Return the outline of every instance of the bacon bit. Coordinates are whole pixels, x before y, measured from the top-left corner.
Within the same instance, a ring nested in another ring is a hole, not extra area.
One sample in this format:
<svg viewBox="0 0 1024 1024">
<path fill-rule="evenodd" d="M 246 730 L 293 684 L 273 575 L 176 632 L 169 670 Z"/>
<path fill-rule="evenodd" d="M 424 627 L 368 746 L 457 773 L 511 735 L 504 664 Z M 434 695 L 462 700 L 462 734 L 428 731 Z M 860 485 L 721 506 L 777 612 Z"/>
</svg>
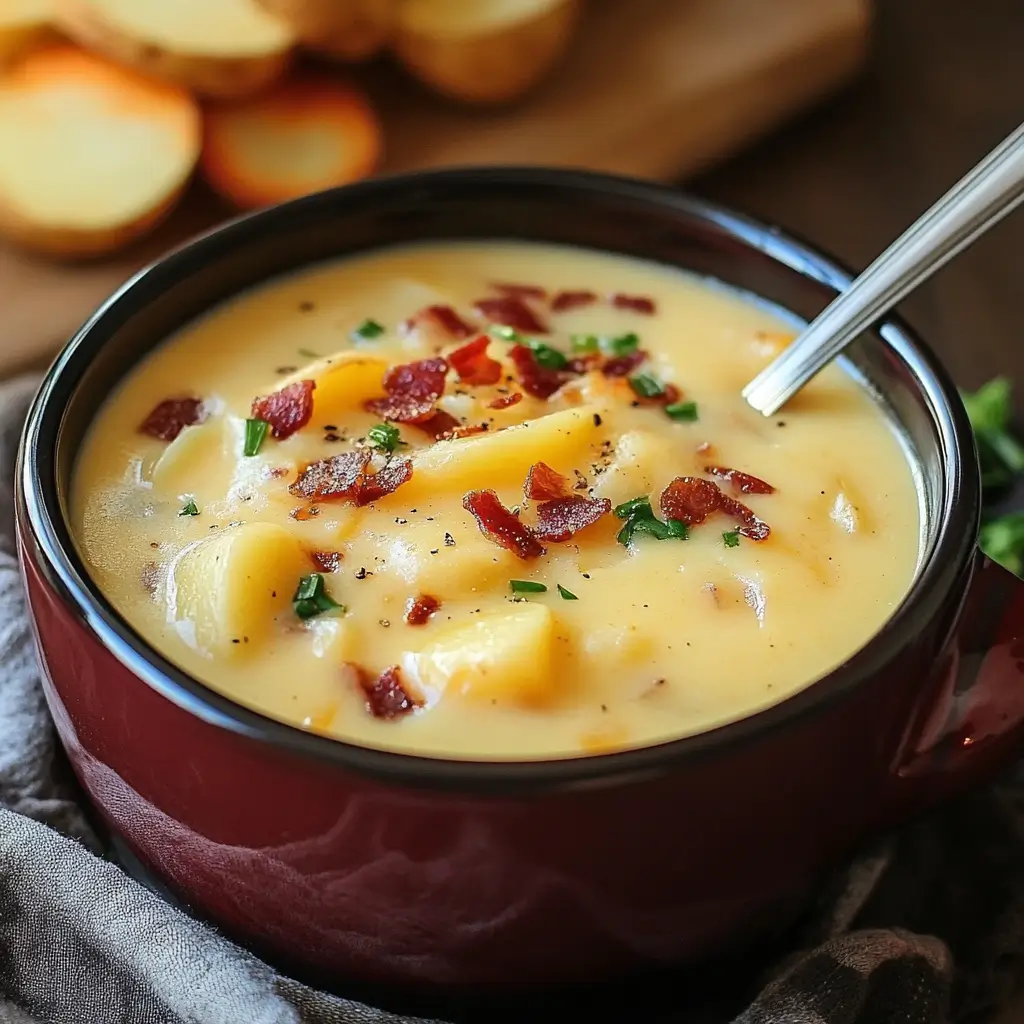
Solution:
<svg viewBox="0 0 1024 1024">
<path fill-rule="evenodd" d="M 769 494 L 774 493 L 775 488 L 761 479 L 741 471 L 719 466 L 705 466 L 704 471 L 710 475 L 718 477 L 727 481 L 743 493 Z"/>
<path fill-rule="evenodd" d="M 591 304 L 597 300 L 597 296 L 594 292 L 587 290 L 566 290 L 558 293 L 552 301 L 551 308 L 553 312 L 562 312 Z"/>
<path fill-rule="evenodd" d="M 537 507 L 538 525 L 535 531 L 537 537 L 542 540 L 557 543 L 566 541 L 582 530 L 592 525 L 611 511 L 612 505 L 610 499 L 592 499 L 577 495 L 542 503 Z"/>
<path fill-rule="evenodd" d="M 288 475 L 289 471 L 288 467 L 271 467 L 267 466 L 264 471 L 267 478 L 280 478 Z"/>
<path fill-rule="evenodd" d="M 663 515 L 668 519 L 677 519 L 689 525 L 699 525 L 715 512 L 720 511 L 740 522 L 739 533 L 757 542 L 766 539 L 770 534 L 770 528 L 747 507 L 732 497 L 725 495 L 713 481 L 692 477 L 678 477 L 667 486 L 661 495 L 660 504 Z"/>
<path fill-rule="evenodd" d="M 521 297 L 513 296 L 481 299 L 474 303 L 476 310 L 490 323 L 508 326 L 516 330 L 528 333 L 549 333 L 549 329 L 537 316 Z"/>
<path fill-rule="evenodd" d="M 309 422 L 313 411 L 313 392 L 316 386 L 315 381 L 309 379 L 296 382 L 268 395 L 254 398 L 250 416 L 264 420 L 270 424 L 272 434 L 277 440 L 287 438 L 301 429 Z"/>
<path fill-rule="evenodd" d="M 759 519 L 751 509 L 737 500 L 727 495 L 722 495 L 721 510 L 742 524 L 738 528 L 738 533 L 755 541 L 764 541 L 770 534 L 770 528 L 767 523 Z"/>
<path fill-rule="evenodd" d="M 547 290 L 540 286 L 515 284 L 492 282 L 491 287 L 505 295 L 510 297 L 529 298 L 543 300 L 547 298 Z"/>
<path fill-rule="evenodd" d="M 440 600 L 432 595 L 420 594 L 414 598 L 410 598 L 407 603 L 405 615 L 405 621 L 407 625 L 414 626 L 424 625 L 441 606 Z"/>
<path fill-rule="evenodd" d="M 569 497 L 571 493 L 568 478 L 558 472 L 542 461 L 538 461 L 530 467 L 524 485 L 524 494 L 527 498 L 540 501 L 551 501 Z"/>
<path fill-rule="evenodd" d="M 205 417 L 202 400 L 190 397 L 168 399 L 161 402 L 150 412 L 139 428 L 141 432 L 165 441 L 173 441 L 186 426 L 202 422 Z"/>
<path fill-rule="evenodd" d="M 347 667 L 354 672 L 358 683 L 366 697 L 366 708 L 373 717 L 391 720 L 413 711 L 422 703 L 416 699 L 405 689 L 398 666 L 393 666 L 383 671 L 377 680 L 372 680 L 367 671 L 360 666 L 347 662 Z"/>
<path fill-rule="evenodd" d="M 526 525 L 520 522 L 514 514 L 503 506 L 495 493 L 490 490 L 478 490 L 467 493 L 463 499 L 463 507 L 473 515 L 482 533 L 499 545 L 511 551 L 524 561 L 545 554 L 545 549 Z"/>
<path fill-rule="evenodd" d="M 463 438 L 485 432 L 489 429 L 486 423 L 479 424 L 460 424 L 453 427 L 442 435 L 439 439 L 449 440 Z"/>
<path fill-rule="evenodd" d="M 387 394 L 384 398 L 367 400 L 363 407 L 387 420 L 409 423 L 428 418 L 434 410 L 434 404 L 444 391 L 448 364 L 443 358 L 432 358 L 392 367 L 385 376 L 382 385 Z"/>
<path fill-rule="evenodd" d="M 311 561 L 317 570 L 324 573 L 333 573 L 339 570 L 343 555 L 339 552 L 333 551 L 312 551 L 310 554 Z"/>
<path fill-rule="evenodd" d="M 680 400 L 682 396 L 680 389 L 674 384 L 670 383 L 665 383 L 661 394 L 649 397 L 639 394 L 634 391 L 633 396 L 635 400 L 639 401 L 641 405 L 653 405 L 662 406 L 672 404 Z"/>
<path fill-rule="evenodd" d="M 450 364 L 455 370 L 461 382 L 471 385 L 495 385 L 501 378 L 502 368 L 500 363 L 487 355 L 489 340 L 487 336 L 481 335 L 450 353 L 447 358 Z"/>
<path fill-rule="evenodd" d="M 568 361 L 566 369 L 576 374 L 583 374 L 600 366 L 603 360 L 602 354 L 597 353 L 590 353 L 577 356 Z"/>
<path fill-rule="evenodd" d="M 289 513 L 290 517 L 298 521 L 307 521 L 319 515 L 320 510 L 318 506 L 314 505 L 298 506 Z"/>
<path fill-rule="evenodd" d="M 423 308 L 402 323 L 401 330 L 405 333 L 409 333 L 421 320 L 431 320 L 449 335 L 454 338 L 461 339 L 471 336 L 474 332 L 474 327 L 461 318 L 452 307 L 445 305 L 432 305 Z"/>
<path fill-rule="evenodd" d="M 487 407 L 498 410 L 508 408 L 520 402 L 523 397 L 522 393 L 515 392 L 510 394 L 499 396 L 487 403 Z"/>
<path fill-rule="evenodd" d="M 614 293 L 608 298 L 612 305 L 617 308 L 626 309 L 646 315 L 653 315 L 656 311 L 655 303 L 651 298 L 642 296 L 632 296 L 619 293 Z"/>
<path fill-rule="evenodd" d="M 532 350 L 526 346 L 514 345 L 509 351 L 509 356 L 515 367 L 521 385 L 526 392 L 538 398 L 547 398 L 575 377 L 571 371 L 550 369 L 542 366 L 538 363 Z"/>
<path fill-rule="evenodd" d="M 368 504 L 394 491 L 412 476 L 412 464 L 408 459 L 390 458 L 377 473 L 367 473 L 371 457 L 369 450 L 361 449 L 330 457 L 307 465 L 289 487 L 290 494 L 311 499 L 345 499 L 359 506 Z"/>
<path fill-rule="evenodd" d="M 409 425 L 424 432 L 434 440 L 443 439 L 459 426 L 459 421 L 446 411 L 438 409 L 428 418 Z"/>
<path fill-rule="evenodd" d="M 643 363 L 648 357 L 648 353 L 640 348 L 630 353 L 607 360 L 602 366 L 602 373 L 607 377 L 624 377 L 629 375 Z"/>
</svg>

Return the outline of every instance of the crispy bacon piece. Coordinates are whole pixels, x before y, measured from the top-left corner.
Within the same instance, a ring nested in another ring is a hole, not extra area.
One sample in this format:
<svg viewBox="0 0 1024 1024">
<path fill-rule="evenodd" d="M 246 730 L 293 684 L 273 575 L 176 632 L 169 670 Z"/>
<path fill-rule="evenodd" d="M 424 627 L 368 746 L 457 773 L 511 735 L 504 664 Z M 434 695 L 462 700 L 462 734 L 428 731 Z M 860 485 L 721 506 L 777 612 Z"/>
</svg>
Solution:
<svg viewBox="0 0 1024 1024">
<path fill-rule="evenodd" d="M 521 401 L 523 397 L 522 393 L 514 392 L 514 393 L 498 396 L 487 403 L 488 408 L 499 410 L 511 407 Z"/>
<path fill-rule="evenodd" d="M 252 417 L 264 420 L 270 424 L 272 435 L 278 439 L 287 438 L 301 429 L 309 422 L 313 411 L 313 392 L 316 386 L 315 381 L 306 379 L 296 382 L 268 395 L 255 398 L 252 403 L 251 412 Z"/>
<path fill-rule="evenodd" d="M 501 379 L 502 368 L 500 363 L 487 355 L 489 340 L 487 336 L 481 335 L 450 353 L 447 358 L 449 363 L 455 370 L 461 382 L 471 385 L 494 385 Z"/>
<path fill-rule="evenodd" d="M 715 512 L 722 512 L 740 523 L 739 532 L 752 540 L 759 541 L 767 539 L 771 529 L 746 506 L 722 492 L 716 483 L 702 478 L 688 477 L 677 477 L 665 488 L 660 499 L 661 512 L 668 519 L 677 519 L 689 525 L 699 525 Z"/>
<path fill-rule="evenodd" d="M 567 478 L 542 461 L 538 461 L 530 467 L 524 485 L 524 493 L 527 498 L 540 501 L 551 501 L 571 496 L 572 492 L 569 481 Z"/>
<path fill-rule="evenodd" d="M 415 710 L 422 703 L 407 691 L 402 680 L 399 667 L 395 666 L 385 669 L 377 679 L 373 680 L 365 669 L 353 663 L 347 663 L 347 667 L 355 674 L 356 679 L 366 698 L 366 706 L 369 713 L 377 718 L 394 719 Z"/>
<path fill-rule="evenodd" d="M 420 321 L 430 321 L 456 340 L 470 337 L 474 332 L 474 327 L 461 318 L 453 308 L 447 305 L 432 305 L 425 307 L 403 322 L 401 329 L 407 333 L 414 328 Z"/>
<path fill-rule="evenodd" d="M 371 453 L 363 448 L 327 458 L 307 465 L 289 487 L 289 492 L 296 496 L 317 500 L 330 499 L 348 500 L 359 506 L 365 505 L 395 491 L 412 476 L 412 463 L 406 459 L 391 457 L 376 474 L 368 472 L 371 458 Z"/>
<path fill-rule="evenodd" d="M 552 301 L 551 308 L 553 312 L 562 312 L 591 304 L 597 300 L 597 294 L 588 290 L 563 290 L 556 295 Z"/>
<path fill-rule="evenodd" d="M 542 540 L 555 543 L 567 541 L 577 533 L 596 522 L 611 511 L 612 505 L 608 498 L 594 499 L 576 495 L 545 502 L 537 506 L 538 524 L 535 531 L 536 536 Z"/>
<path fill-rule="evenodd" d="M 444 434 L 441 439 L 457 439 L 475 435 L 481 433 L 487 432 L 489 428 L 486 423 L 480 423 L 478 424 L 459 424 L 453 427 Z"/>
<path fill-rule="evenodd" d="M 506 296 L 512 297 L 529 298 L 543 300 L 547 298 L 547 290 L 540 286 L 506 283 L 492 282 L 491 287 Z"/>
<path fill-rule="evenodd" d="M 660 394 L 648 397 L 638 393 L 634 389 L 634 398 L 643 405 L 670 405 L 680 400 L 682 396 L 680 389 L 674 383 L 664 383 L 663 390 Z"/>
<path fill-rule="evenodd" d="M 650 297 L 628 295 L 621 293 L 614 293 L 609 296 L 609 300 L 614 307 L 629 310 L 646 315 L 653 315 L 657 310 L 654 302 Z"/>
<path fill-rule="evenodd" d="M 163 400 L 150 412 L 139 428 L 141 432 L 168 442 L 174 440 L 186 426 L 202 422 L 205 417 L 202 400 L 190 397 L 180 397 Z"/>
<path fill-rule="evenodd" d="M 459 420 L 444 410 L 437 409 L 428 418 L 409 424 L 417 429 L 422 431 L 435 440 L 442 439 L 459 425 Z"/>
<path fill-rule="evenodd" d="M 334 551 L 318 551 L 310 551 L 310 558 L 317 571 L 324 573 L 333 573 L 339 570 L 341 561 L 343 556 L 340 552 Z"/>
<path fill-rule="evenodd" d="M 418 626 L 426 624 L 434 613 L 441 607 L 440 599 L 428 594 L 419 594 L 414 598 L 410 598 L 407 603 L 405 615 L 405 623 L 411 626 Z"/>
<path fill-rule="evenodd" d="M 758 518 L 750 508 L 730 496 L 722 494 L 721 510 L 736 520 L 741 524 L 738 529 L 739 533 L 755 541 L 765 540 L 770 534 L 770 528 L 767 523 Z"/>
<path fill-rule="evenodd" d="M 298 521 L 308 521 L 319 515 L 320 510 L 318 506 L 310 504 L 311 505 L 300 506 L 293 509 L 289 512 L 290 517 Z"/>
<path fill-rule="evenodd" d="M 551 369 L 541 366 L 537 361 L 534 353 L 528 346 L 516 345 L 509 350 L 509 356 L 515 367 L 521 385 L 526 392 L 538 398 L 547 398 L 575 376 L 572 371 Z"/>
<path fill-rule="evenodd" d="M 775 491 L 774 487 L 761 479 L 741 471 L 721 466 L 705 466 L 704 471 L 710 475 L 718 477 L 727 481 L 743 493 L 771 494 Z"/>
<path fill-rule="evenodd" d="M 603 363 L 603 356 L 599 353 L 589 353 L 577 356 L 569 360 L 566 369 L 576 374 L 583 374 L 588 372 L 592 369 L 598 368 Z"/>
<path fill-rule="evenodd" d="M 608 377 L 624 377 L 629 375 L 643 363 L 648 357 L 648 353 L 640 348 L 624 355 L 611 358 L 604 362 L 601 368 L 604 375 Z"/>
<path fill-rule="evenodd" d="M 503 297 L 481 299 L 474 303 L 474 307 L 489 323 L 508 326 L 518 331 L 529 333 L 549 333 L 549 329 L 520 296 L 505 296 Z"/>
<path fill-rule="evenodd" d="M 437 357 L 392 367 L 383 379 L 383 387 L 387 394 L 384 398 L 367 400 L 365 408 L 387 420 L 410 423 L 429 417 L 433 411 L 435 402 L 444 392 L 448 363 L 442 358 Z"/>
<path fill-rule="evenodd" d="M 503 506 L 495 493 L 490 490 L 478 490 L 467 493 L 463 499 L 463 507 L 473 515 L 482 533 L 497 544 L 511 551 L 524 561 L 545 554 L 545 549 L 530 529 L 509 510 Z"/>
</svg>

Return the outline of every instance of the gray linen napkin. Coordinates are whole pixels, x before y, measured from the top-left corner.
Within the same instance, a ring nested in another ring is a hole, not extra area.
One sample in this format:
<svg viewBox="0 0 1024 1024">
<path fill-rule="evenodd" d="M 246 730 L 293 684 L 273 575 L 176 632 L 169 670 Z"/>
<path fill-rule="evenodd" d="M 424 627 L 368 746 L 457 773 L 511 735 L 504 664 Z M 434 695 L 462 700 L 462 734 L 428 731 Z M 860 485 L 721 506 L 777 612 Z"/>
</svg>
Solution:
<svg viewBox="0 0 1024 1024">
<path fill-rule="evenodd" d="M 185 916 L 99 855 L 103 847 L 83 813 L 44 706 L 14 550 L 11 485 L 18 432 L 37 380 L 25 377 L 0 387 L 0 1024 L 398 1024 L 415 1021 L 313 990 L 282 976 L 208 927 Z M 794 942 L 802 951 L 791 953 L 739 1017 L 700 1006 L 683 991 L 676 992 L 664 1010 L 624 1009 L 614 1020 L 751 1024 L 932 1024 L 948 1020 L 951 991 L 955 1021 L 984 1021 L 1024 960 L 1024 783 L 1018 782 L 915 826 L 844 870 L 819 912 Z M 561 1010 L 555 1019 L 598 1019 L 589 1008 L 585 1013 Z M 908 927 L 939 932 L 943 939 L 908 931 Z M 739 992 L 757 983 L 755 979 L 736 979 Z M 547 1015 L 532 1012 L 518 1019 L 538 1021 Z M 954 974 L 949 941 L 961 968 Z"/>
</svg>

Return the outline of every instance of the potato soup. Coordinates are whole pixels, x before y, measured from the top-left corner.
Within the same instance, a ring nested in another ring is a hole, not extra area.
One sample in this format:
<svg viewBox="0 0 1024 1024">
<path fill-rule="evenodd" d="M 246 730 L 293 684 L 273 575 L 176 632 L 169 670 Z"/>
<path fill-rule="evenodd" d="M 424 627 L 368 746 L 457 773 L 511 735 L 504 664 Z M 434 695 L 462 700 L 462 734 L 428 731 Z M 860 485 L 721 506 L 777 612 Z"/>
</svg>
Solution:
<svg viewBox="0 0 1024 1024">
<path fill-rule="evenodd" d="M 234 701 L 304 729 L 364 745 L 452 758 L 538 758 L 591 754 L 683 737 L 751 714 L 794 694 L 845 660 L 881 628 L 909 590 L 919 551 L 919 499 L 908 459 L 895 430 L 866 391 L 835 366 L 769 420 L 744 405 L 740 388 L 792 338 L 793 325 L 740 294 L 669 268 L 615 256 L 553 246 L 501 242 L 441 244 L 387 250 L 308 269 L 240 296 L 172 336 L 132 371 L 108 400 L 87 435 L 74 477 L 72 526 L 86 567 L 117 611 L 166 658 Z"/>
</svg>

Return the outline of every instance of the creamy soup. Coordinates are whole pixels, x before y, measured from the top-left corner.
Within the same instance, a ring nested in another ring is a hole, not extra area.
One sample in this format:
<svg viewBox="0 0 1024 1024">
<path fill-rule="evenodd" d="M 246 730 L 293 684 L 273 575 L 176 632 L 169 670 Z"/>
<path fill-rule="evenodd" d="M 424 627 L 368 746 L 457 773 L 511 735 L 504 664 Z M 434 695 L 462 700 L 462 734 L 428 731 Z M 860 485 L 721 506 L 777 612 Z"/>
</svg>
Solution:
<svg viewBox="0 0 1024 1024">
<path fill-rule="evenodd" d="M 589 251 L 513 243 L 464 243 L 394 249 L 316 267 L 242 295 L 177 333 L 135 368 L 105 403 L 86 437 L 73 482 L 73 528 L 88 569 L 105 595 L 137 632 L 170 660 L 231 699 L 301 728 L 369 746 L 458 758 L 530 758 L 590 754 L 682 737 L 752 714 L 802 689 L 850 656 L 882 626 L 909 589 L 918 555 L 919 500 L 906 452 L 890 423 L 863 388 L 833 366 L 771 420 L 743 403 L 739 389 L 793 337 L 793 325 L 750 299 L 672 269 Z"/>
</svg>

